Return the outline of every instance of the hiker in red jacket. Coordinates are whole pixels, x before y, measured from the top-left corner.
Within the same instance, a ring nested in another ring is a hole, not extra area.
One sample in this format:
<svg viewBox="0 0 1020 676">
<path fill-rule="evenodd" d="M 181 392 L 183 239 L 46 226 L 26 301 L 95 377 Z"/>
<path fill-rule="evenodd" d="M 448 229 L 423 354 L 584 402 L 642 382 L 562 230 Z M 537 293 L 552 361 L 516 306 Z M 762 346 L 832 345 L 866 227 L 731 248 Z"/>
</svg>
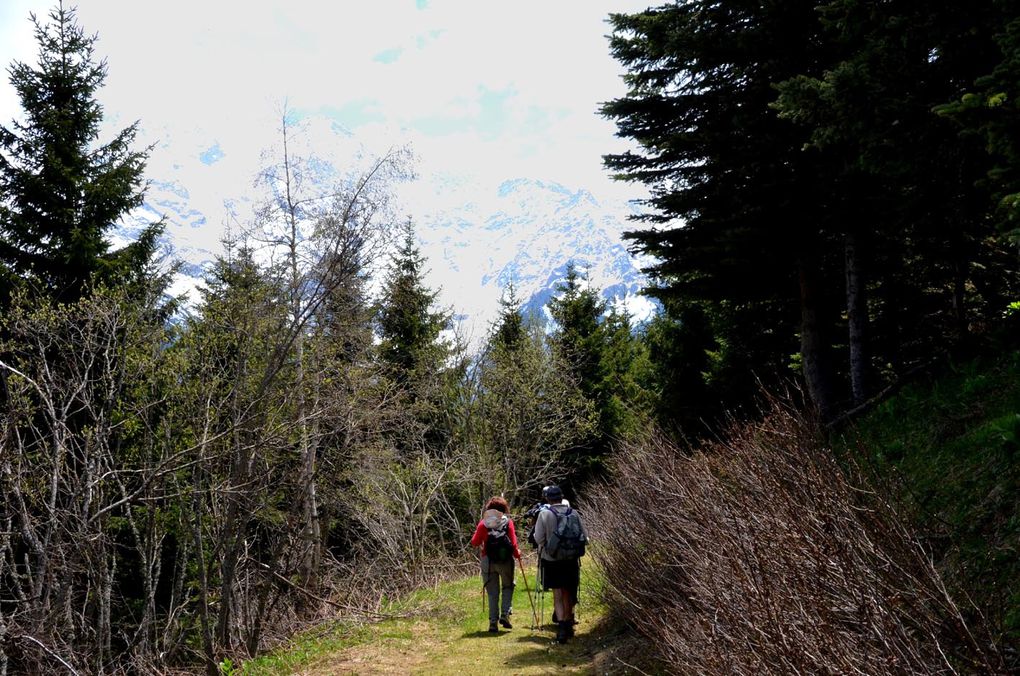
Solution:
<svg viewBox="0 0 1020 676">
<path fill-rule="evenodd" d="M 509 618 L 511 611 L 514 582 L 514 559 L 521 559 L 513 521 L 508 517 L 509 507 L 507 502 L 502 496 L 495 496 L 489 500 L 470 542 L 471 547 L 481 547 L 481 574 L 484 587 L 488 594 L 489 606 L 489 632 L 498 633 L 497 619 L 504 628 L 511 629 L 512 625 Z M 500 598 L 500 581 L 502 581 L 502 606 L 498 605 Z"/>
</svg>

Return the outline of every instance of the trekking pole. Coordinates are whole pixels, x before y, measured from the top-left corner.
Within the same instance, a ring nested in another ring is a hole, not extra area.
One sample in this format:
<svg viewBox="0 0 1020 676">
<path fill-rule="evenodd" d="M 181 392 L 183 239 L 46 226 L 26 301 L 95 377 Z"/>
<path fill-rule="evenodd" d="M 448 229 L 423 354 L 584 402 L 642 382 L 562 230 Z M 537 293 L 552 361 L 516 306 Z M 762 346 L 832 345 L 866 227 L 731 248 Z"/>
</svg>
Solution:
<svg viewBox="0 0 1020 676">
<path fill-rule="evenodd" d="M 576 607 L 579 603 L 580 597 L 580 587 L 581 565 L 581 561 L 582 560 L 578 559 L 578 589 L 577 598 L 575 601 L 575 620 L 576 618 Z"/>
<path fill-rule="evenodd" d="M 540 598 L 540 620 L 539 627 L 540 631 L 544 623 L 544 580 L 542 575 L 541 560 L 541 551 L 540 549 L 536 572 L 536 590 Z"/>
<path fill-rule="evenodd" d="M 520 567 L 525 587 L 533 613 L 533 629 L 537 626 L 538 620 L 534 602 L 531 594 L 522 560 L 518 558 L 518 562 Z"/>
<path fill-rule="evenodd" d="M 483 618 L 486 617 L 486 612 L 487 606 L 486 602 L 487 592 L 487 588 L 486 590 L 488 579 L 485 575 L 482 580 L 481 592 L 482 602 L 482 614 Z M 482 557 L 481 552 L 479 549 L 479 567 L 481 567 L 481 561 Z"/>
</svg>

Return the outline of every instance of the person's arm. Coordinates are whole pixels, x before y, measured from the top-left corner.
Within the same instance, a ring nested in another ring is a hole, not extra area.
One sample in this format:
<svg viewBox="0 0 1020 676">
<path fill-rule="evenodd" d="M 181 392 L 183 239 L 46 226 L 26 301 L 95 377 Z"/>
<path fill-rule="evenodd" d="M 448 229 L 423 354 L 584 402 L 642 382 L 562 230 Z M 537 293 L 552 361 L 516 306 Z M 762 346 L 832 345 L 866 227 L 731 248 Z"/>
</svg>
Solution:
<svg viewBox="0 0 1020 676">
<path fill-rule="evenodd" d="M 470 542 L 470 546 L 475 547 L 479 547 L 483 545 L 486 539 L 487 534 L 487 530 L 484 525 L 484 522 L 480 521 L 478 524 Z"/>
<path fill-rule="evenodd" d="M 534 531 L 535 540 L 538 546 L 540 551 L 544 548 L 546 540 L 547 526 L 547 522 L 549 518 L 555 519 L 548 509 L 544 509 L 538 514 Z"/>
<path fill-rule="evenodd" d="M 510 518 L 508 528 L 508 534 L 509 538 L 514 550 L 514 557 L 521 560 L 521 553 L 519 549 L 516 535 L 514 522 Z"/>
</svg>

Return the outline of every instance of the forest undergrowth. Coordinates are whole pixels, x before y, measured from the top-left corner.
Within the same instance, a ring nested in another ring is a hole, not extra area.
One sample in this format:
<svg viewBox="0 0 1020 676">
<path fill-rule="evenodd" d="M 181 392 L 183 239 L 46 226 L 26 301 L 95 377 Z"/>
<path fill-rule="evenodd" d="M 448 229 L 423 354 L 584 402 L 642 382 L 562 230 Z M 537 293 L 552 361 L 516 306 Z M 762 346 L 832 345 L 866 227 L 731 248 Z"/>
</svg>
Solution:
<svg viewBox="0 0 1020 676">
<path fill-rule="evenodd" d="M 873 488 L 852 462 L 841 466 L 816 425 L 775 400 L 760 423 L 733 424 L 724 435 L 697 448 L 685 448 L 661 438 L 630 447 L 616 462 L 613 477 L 592 501 L 596 537 L 607 546 L 603 557 L 609 602 L 678 673 L 760 674 L 765 673 L 1006 673 L 1008 667 L 980 613 L 948 591 L 945 579 L 894 504 Z"/>
</svg>

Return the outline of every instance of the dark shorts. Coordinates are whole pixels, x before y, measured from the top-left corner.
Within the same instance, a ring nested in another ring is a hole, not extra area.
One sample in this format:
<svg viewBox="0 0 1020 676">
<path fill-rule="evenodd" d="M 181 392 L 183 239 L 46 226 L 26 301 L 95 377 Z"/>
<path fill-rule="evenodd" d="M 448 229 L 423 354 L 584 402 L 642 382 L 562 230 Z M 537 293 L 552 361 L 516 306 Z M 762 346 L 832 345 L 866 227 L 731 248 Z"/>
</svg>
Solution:
<svg viewBox="0 0 1020 676">
<path fill-rule="evenodd" d="M 579 584 L 579 572 L 580 568 L 578 559 L 572 559 L 560 561 L 549 561 L 542 558 L 542 584 L 544 589 L 568 589 L 575 593 Z"/>
</svg>

